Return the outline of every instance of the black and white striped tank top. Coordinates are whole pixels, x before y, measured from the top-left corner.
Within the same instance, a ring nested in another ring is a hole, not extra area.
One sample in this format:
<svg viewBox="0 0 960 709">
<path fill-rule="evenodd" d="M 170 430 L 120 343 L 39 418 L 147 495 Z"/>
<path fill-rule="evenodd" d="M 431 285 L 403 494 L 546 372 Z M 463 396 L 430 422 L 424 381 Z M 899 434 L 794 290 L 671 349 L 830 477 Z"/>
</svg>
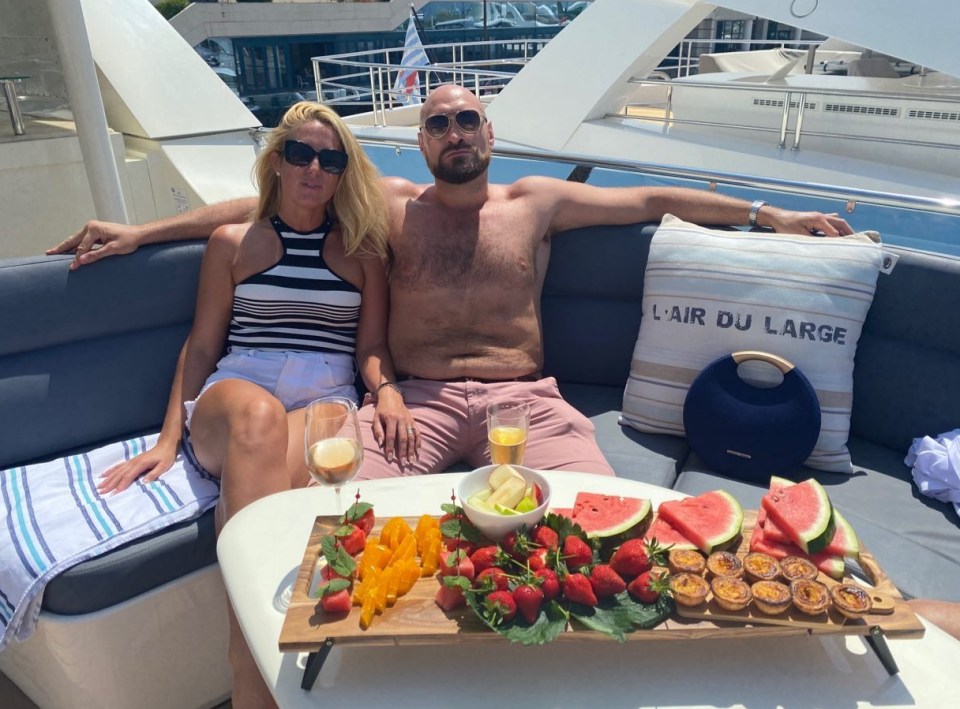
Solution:
<svg viewBox="0 0 960 709">
<path fill-rule="evenodd" d="M 232 315 L 227 340 L 228 347 L 241 347 L 266 350 L 304 351 L 355 354 L 361 294 L 358 289 L 332 272 L 324 261 L 322 254 L 326 236 L 332 225 L 329 219 L 311 233 L 295 231 L 276 216 L 270 220 L 282 242 L 283 254 L 277 265 L 246 279 L 235 287 Z"/>
</svg>

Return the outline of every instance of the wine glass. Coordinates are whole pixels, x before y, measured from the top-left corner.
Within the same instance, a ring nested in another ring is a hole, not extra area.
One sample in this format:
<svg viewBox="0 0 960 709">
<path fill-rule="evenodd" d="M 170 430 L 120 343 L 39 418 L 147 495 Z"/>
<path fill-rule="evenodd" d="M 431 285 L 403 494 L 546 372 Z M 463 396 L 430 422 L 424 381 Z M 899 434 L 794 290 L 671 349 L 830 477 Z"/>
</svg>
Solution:
<svg viewBox="0 0 960 709">
<path fill-rule="evenodd" d="M 517 401 L 502 401 L 490 404 L 487 409 L 488 440 L 490 457 L 493 464 L 508 464 L 517 465 L 522 464 L 527 441 L 530 416 L 530 411 L 528 403 Z"/>
<path fill-rule="evenodd" d="M 314 480 L 321 485 L 334 487 L 337 495 L 337 515 L 342 515 L 342 505 L 340 492 L 342 484 L 351 480 L 356 476 L 363 458 L 363 447 L 356 406 L 352 400 L 341 397 L 328 397 L 315 400 L 306 407 L 304 439 L 305 460 L 308 470 Z"/>
<path fill-rule="evenodd" d="M 337 497 L 337 518 L 343 514 L 340 490 L 342 484 L 351 480 L 356 476 L 363 458 L 363 448 L 356 406 L 352 400 L 341 397 L 328 397 L 312 401 L 307 407 L 305 412 L 304 451 L 306 464 L 311 477 L 322 486 L 334 487 Z M 282 583 L 274 599 L 274 608 L 284 614 L 290 605 L 297 568 Z"/>
</svg>

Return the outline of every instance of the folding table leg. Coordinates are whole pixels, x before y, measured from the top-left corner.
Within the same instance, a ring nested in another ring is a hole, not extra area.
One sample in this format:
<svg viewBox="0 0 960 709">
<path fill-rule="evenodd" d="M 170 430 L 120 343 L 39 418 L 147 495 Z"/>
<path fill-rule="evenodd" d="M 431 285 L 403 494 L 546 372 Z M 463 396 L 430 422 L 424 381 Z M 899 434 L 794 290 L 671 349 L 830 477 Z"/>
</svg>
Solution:
<svg viewBox="0 0 960 709">
<path fill-rule="evenodd" d="M 318 651 L 309 653 L 306 664 L 301 684 L 301 688 L 308 691 L 311 690 L 334 643 L 334 638 L 327 638 L 322 646 Z"/>
<path fill-rule="evenodd" d="M 882 628 L 878 626 L 870 627 L 870 634 L 865 637 L 866 641 L 877 656 L 883 666 L 891 676 L 899 673 L 899 668 L 892 655 L 884 636 Z"/>
</svg>

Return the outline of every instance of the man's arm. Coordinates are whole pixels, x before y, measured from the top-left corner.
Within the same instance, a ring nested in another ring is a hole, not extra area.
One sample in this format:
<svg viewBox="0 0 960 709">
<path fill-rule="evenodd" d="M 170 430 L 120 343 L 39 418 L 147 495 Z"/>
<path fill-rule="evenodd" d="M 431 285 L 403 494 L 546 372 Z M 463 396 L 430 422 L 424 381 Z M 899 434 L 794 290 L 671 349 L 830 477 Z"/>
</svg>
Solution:
<svg viewBox="0 0 960 709">
<path fill-rule="evenodd" d="M 552 231 L 560 231 L 578 227 L 603 224 L 623 224 L 660 221 L 665 214 L 669 213 L 687 221 L 699 224 L 747 225 L 749 221 L 751 202 L 707 191 L 682 188 L 637 187 L 633 188 L 603 188 L 547 178 L 529 178 L 525 181 L 531 190 L 546 196 L 553 208 Z M 778 208 L 772 205 L 764 205 L 757 214 L 757 224 L 785 233 L 822 233 L 830 237 L 854 233 L 848 223 L 837 215 L 817 212 L 797 212 Z"/>
<path fill-rule="evenodd" d="M 208 238 L 215 229 L 221 225 L 248 221 L 251 214 L 257 207 L 257 197 L 237 199 L 198 208 L 178 215 L 137 226 L 95 221 L 90 221 L 80 230 L 56 246 L 46 251 L 47 255 L 76 252 L 76 257 L 70 266 L 71 270 L 108 256 L 131 253 L 144 244 L 202 238 Z M 99 244 L 101 248 L 93 248 Z"/>
</svg>

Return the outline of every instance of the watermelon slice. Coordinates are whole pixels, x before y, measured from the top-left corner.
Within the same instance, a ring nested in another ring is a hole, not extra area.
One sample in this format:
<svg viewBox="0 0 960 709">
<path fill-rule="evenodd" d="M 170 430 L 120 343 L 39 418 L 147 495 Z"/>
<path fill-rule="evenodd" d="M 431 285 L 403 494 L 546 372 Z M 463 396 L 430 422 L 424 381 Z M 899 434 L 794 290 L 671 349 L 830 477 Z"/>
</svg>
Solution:
<svg viewBox="0 0 960 709">
<path fill-rule="evenodd" d="M 833 537 L 835 526 L 833 518 L 833 509 L 826 492 L 816 480 L 811 478 L 803 482 L 769 492 L 762 499 L 762 505 L 770 519 L 787 534 L 792 542 L 808 553 L 815 553 L 824 549 Z"/>
<path fill-rule="evenodd" d="M 572 510 L 557 509 L 553 512 L 568 517 L 578 524 L 589 537 L 602 538 L 612 537 L 630 532 L 647 522 L 651 512 L 650 500 L 585 492 L 580 492 L 577 496 Z"/>
<path fill-rule="evenodd" d="M 666 520 L 659 516 L 657 516 L 643 537 L 648 541 L 655 539 L 661 547 L 671 546 L 677 549 L 694 550 L 698 547 L 672 526 Z"/>
<path fill-rule="evenodd" d="M 668 501 L 660 504 L 658 515 L 680 532 L 706 554 L 728 544 L 738 536 L 742 530 L 743 516 L 742 508 L 737 500 L 726 491 L 718 490 L 677 501 Z"/>
<path fill-rule="evenodd" d="M 845 569 L 845 564 L 842 556 L 821 552 L 813 554 L 808 554 L 792 543 L 785 543 L 772 540 L 765 535 L 766 527 L 759 524 L 754 529 L 749 545 L 752 552 L 762 552 L 779 559 L 789 556 L 797 556 L 807 558 L 822 572 L 831 577 L 838 580 L 842 579 Z"/>
<path fill-rule="evenodd" d="M 859 544 L 857 536 L 852 527 L 839 511 L 834 506 L 833 511 L 834 533 L 832 538 L 822 551 L 830 555 L 856 558 L 859 554 Z M 765 511 L 762 507 L 758 512 L 757 524 L 764 527 L 765 539 L 785 543 L 793 543 L 792 537 L 773 520 L 767 520 Z M 794 485 L 791 481 L 781 478 L 771 477 L 770 488 L 770 493 L 783 490 Z"/>
</svg>

